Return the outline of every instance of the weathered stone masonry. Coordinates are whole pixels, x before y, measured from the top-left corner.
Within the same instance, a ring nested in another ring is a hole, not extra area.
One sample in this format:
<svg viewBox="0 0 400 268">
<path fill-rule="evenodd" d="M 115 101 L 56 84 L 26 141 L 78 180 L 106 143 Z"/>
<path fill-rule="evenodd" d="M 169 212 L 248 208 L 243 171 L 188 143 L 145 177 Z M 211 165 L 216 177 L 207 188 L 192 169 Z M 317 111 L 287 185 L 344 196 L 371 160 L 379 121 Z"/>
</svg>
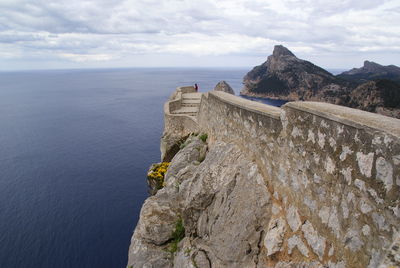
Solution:
<svg viewBox="0 0 400 268">
<path fill-rule="evenodd" d="M 379 267 L 392 244 L 397 239 L 400 226 L 400 120 L 331 104 L 312 102 L 293 102 L 278 108 L 253 102 L 222 92 L 211 92 L 203 94 L 199 112 L 196 119 L 185 116 L 171 115 L 170 110 L 179 100 L 179 91 L 183 91 L 179 88 L 165 107 L 165 124 L 164 142 L 161 147 L 164 157 L 169 148 L 165 141 L 172 136 L 177 139 L 193 132 L 207 132 L 210 145 L 219 141 L 235 144 L 255 162 L 272 197 L 272 217 L 264 235 L 260 258 L 264 258 L 263 262 L 271 265 L 288 260 L 292 261 L 321 263 L 330 267 Z M 189 93 L 191 88 L 184 88 Z"/>
</svg>

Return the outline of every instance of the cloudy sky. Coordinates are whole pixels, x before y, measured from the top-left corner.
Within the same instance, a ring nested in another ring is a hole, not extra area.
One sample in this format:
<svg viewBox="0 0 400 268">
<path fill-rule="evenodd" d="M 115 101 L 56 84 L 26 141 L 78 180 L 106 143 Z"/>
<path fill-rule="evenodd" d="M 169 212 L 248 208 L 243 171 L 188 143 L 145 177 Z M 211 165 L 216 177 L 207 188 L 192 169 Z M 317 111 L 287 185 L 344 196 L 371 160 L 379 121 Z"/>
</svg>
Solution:
<svg viewBox="0 0 400 268">
<path fill-rule="evenodd" d="M 274 45 L 283 44 L 299 57 L 313 62 L 325 68 L 347 68 L 361 66 L 364 60 L 372 60 L 385 65 L 391 64 L 400 65 L 400 0 L 232 0 L 32 0 L 0 0 L 0 70 L 102 67 L 207 66 L 249 67 L 262 63 L 272 51 Z"/>
</svg>

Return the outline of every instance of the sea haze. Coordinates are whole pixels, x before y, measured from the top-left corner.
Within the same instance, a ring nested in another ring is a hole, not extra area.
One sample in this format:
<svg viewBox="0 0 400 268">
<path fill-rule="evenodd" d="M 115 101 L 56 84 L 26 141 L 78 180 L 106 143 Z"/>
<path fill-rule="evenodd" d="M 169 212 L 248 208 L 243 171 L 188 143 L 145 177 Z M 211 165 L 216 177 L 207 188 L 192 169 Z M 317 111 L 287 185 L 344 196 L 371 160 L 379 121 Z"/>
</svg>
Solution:
<svg viewBox="0 0 400 268">
<path fill-rule="evenodd" d="M 73 70 L 18 72 L 0 72 L 0 267 L 55 267 L 59 268 L 84 267 L 125 267 L 131 235 L 136 224 L 143 200 L 147 197 L 146 172 L 149 165 L 160 159 L 159 142 L 163 125 L 163 104 L 177 86 L 198 83 L 201 91 L 209 91 L 219 80 L 226 80 L 239 93 L 242 79 L 248 70 L 244 69 L 112 69 L 108 70 Z"/>
</svg>

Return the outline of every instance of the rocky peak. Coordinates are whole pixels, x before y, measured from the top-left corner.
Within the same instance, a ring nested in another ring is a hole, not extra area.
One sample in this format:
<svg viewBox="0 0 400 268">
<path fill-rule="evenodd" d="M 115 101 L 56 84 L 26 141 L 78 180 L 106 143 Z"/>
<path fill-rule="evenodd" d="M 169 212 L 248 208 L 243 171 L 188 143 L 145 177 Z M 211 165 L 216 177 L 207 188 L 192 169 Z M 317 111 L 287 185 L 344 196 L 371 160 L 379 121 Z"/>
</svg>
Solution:
<svg viewBox="0 0 400 268">
<path fill-rule="evenodd" d="M 260 65 L 253 68 L 244 78 L 244 88 L 240 93 L 244 95 L 252 95 L 263 94 L 273 98 L 279 98 L 283 99 L 294 91 L 296 96 L 287 99 L 310 99 L 322 88 L 330 84 L 339 83 L 333 75 L 325 70 L 307 61 L 298 58 L 288 49 L 281 45 L 276 45 L 272 54 L 268 57 L 267 61 Z"/>
<path fill-rule="evenodd" d="M 295 57 L 295 56 L 290 50 L 285 47 L 281 45 L 276 45 L 274 46 L 273 55 L 275 57 L 287 56 L 291 56 Z"/>
<path fill-rule="evenodd" d="M 364 60 L 364 64 L 363 68 L 367 71 L 375 71 L 381 69 L 383 66 L 377 63 L 370 61 L 366 60 L 365 62 Z"/>
<path fill-rule="evenodd" d="M 214 89 L 216 91 L 222 91 L 227 93 L 235 95 L 233 94 L 235 94 L 233 90 L 229 84 L 225 81 L 222 81 L 218 82 Z"/>
</svg>

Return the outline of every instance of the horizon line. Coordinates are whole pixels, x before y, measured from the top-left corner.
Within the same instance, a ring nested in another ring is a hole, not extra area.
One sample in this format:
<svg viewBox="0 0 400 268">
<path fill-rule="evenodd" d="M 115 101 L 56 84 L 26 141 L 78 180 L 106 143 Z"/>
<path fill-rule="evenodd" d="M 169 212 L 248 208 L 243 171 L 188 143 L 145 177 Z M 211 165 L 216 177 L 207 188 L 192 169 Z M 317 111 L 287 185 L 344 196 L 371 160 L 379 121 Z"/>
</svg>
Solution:
<svg viewBox="0 0 400 268">
<path fill-rule="evenodd" d="M 46 71 L 57 71 L 92 70 L 100 70 L 123 69 L 249 69 L 249 71 L 256 66 L 133 66 L 131 67 L 94 67 L 64 68 L 41 68 L 33 69 L 29 68 L 25 69 L 0 69 L 0 72 L 4 73 L 9 72 L 23 72 Z M 342 67 L 328 68 L 323 67 L 319 66 L 326 70 L 349 70 L 349 68 Z"/>
</svg>

